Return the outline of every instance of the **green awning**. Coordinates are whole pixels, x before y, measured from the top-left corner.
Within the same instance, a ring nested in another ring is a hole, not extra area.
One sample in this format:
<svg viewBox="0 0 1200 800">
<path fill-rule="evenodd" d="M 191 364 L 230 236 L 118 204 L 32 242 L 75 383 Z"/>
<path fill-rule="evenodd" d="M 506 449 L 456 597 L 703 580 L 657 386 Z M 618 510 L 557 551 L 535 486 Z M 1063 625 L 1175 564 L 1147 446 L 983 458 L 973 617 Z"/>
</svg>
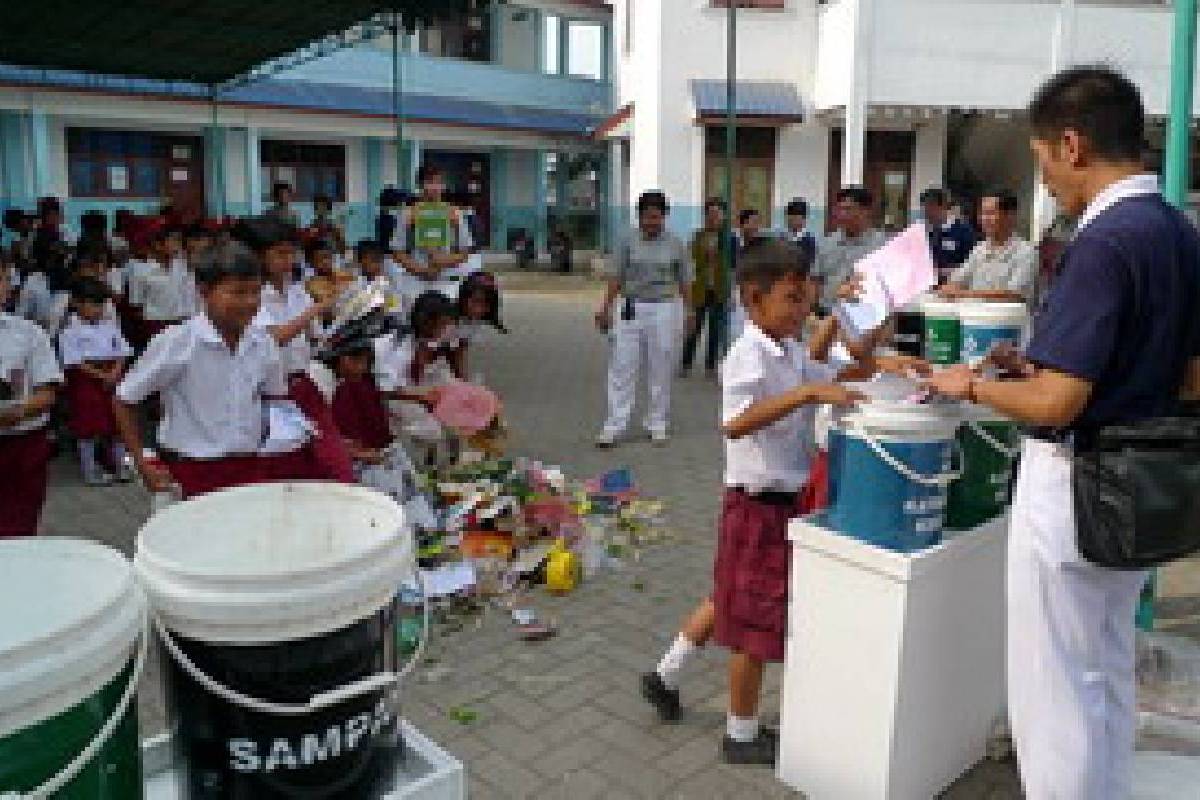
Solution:
<svg viewBox="0 0 1200 800">
<path fill-rule="evenodd" d="M 380 13 L 394 10 L 402 14 L 406 27 L 418 19 L 427 20 L 465 10 L 468 0 L 30 0 L 26 2 L 6 2 L 0 25 L 0 62 L 27 67 L 84 71 L 93 73 L 220 85 L 239 77 L 261 65 L 368 20 Z"/>
</svg>

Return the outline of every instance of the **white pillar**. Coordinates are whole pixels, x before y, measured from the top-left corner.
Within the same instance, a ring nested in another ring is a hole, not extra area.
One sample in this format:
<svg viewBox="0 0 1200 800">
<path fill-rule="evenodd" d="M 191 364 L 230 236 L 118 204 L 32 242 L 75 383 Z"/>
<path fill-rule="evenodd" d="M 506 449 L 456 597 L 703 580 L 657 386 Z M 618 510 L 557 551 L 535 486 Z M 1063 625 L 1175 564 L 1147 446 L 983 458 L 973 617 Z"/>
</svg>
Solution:
<svg viewBox="0 0 1200 800">
<path fill-rule="evenodd" d="M 261 170 L 261 142 L 259 128 L 249 125 L 246 129 L 245 154 L 245 177 L 248 213 L 253 216 L 263 213 Z"/>
<path fill-rule="evenodd" d="M 870 75 L 872 67 L 874 0 L 851 0 L 854 32 L 854 53 L 850 83 L 850 92 L 846 104 L 843 143 L 841 180 L 843 185 L 860 184 L 864 181 L 867 118 L 870 96 Z"/>
<path fill-rule="evenodd" d="M 1076 19 L 1076 0 L 1060 0 L 1051 40 L 1050 73 L 1055 73 L 1070 65 L 1074 59 Z M 1036 185 L 1030 235 L 1032 241 L 1036 241 L 1042 233 L 1054 220 L 1055 204 L 1041 180 L 1039 174 Z"/>
</svg>

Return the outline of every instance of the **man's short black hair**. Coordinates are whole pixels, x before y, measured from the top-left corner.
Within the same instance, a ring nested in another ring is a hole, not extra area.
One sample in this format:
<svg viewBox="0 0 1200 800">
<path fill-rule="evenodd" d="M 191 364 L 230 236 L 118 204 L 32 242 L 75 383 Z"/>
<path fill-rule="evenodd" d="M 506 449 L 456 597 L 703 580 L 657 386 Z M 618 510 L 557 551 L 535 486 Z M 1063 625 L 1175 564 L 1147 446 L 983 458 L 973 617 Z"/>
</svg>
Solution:
<svg viewBox="0 0 1200 800">
<path fill-rule="evenodd" d="M 281 193 L 283 190 L 292 191 L 292 187 L 290 183 L 281 181 L 273 184 L 271 194 L 272 199 L 278 201 Z"/>
<path fill-rule="evenodd" d="M 794 198 L 786 205 L 785 212 L 785 216 L 799 216 L 808 218 L 809 208 L 807 201 L 801 198 Z"/>
<path fill-rule="evenodd" d="M 446 173 L 440 168 L 431 164 L 425 164 L 420 167 L 417 172 L 416 179 L 418 186 L 424 185 L 427 182 L 435 178 L 444 178 Z"/>
<path fill-rule="evenodd" d="M 1037 90 L 1028 108 L 1029 125 L 1035 137 L 1045 140 L 1057 139 L 1067 129 L 1076 131 L 1088 140 L 1095 155 L 1101 159 L 1113 161 L 1137 161 L 1141 160 L 1145 127 L 1145 113 L 1140 92 L 1128 78 L 1110 67 L 1099 65 L 1088 65 L 1069 68 L 1054 75 Z"/>
<path fill-rule="evenodd" d="M 76 302 L 89 302 L 103 305 L 111 296 L 109 289 L 103 282 L 90 277 L 75 278 L 71 285 L 70 292 L 71 299 Z"/>
<path fill-rule="evenodd" d="M 665 193 L 659 190 L 649 190 L 640 195 L 637 202 L 636 209 L 639 216 L 651 209 L 658 209 L 664 214 L 669 213 L 670 206 Z"/>
<path fill-rule="evenodd" d="M 333 202 L 331 196 L 325 193 L 318 193 L 313 196 L 312 202 L 314 206 L 326 205 L 332 208 Z"/>
<path fill-rule="evenodd" d="M 946 191 L 941 188 L 934 187 L 923 190 L 919 197 L 919 202 L 923 205 L 929 203 L 935 204 L 941 207 L 947 206 L 949 202 L 949 197 Z"/>
<path fill-rule="evenodd" d="M 784 240 L 772 239 L 759 239 L 747 244 L 739 258 L 735 276 L 738 286 L 754 285 L 764 291 L 769 291 L 775 284 L 789 276 L 808 278 L 812 265 L 812 254 L 807 250 Z"/>
<path fill-rule="evenodd" d="M 863 208 L 871 208 L 874 204 L 874 197 L 870 190 L 863 186 L 858 185 L 844 186 L 836 193 L 835 198 L 838 203 L 848 200 Z"/>
<path fill-rule="evenodd" d="M 998 188 L 986 191 L 980 196 L 981 201 L 986 198 L 996 198 L 999 210 L 1010 213 L 1015 212 L 1019 209 L 1019 201 L 1015 193 L 1007 189 L 1001 188 Z"/>
<path fill-rule="evenodd" d="M 365 239 L 359 241 L 355 246 L 355 255 L 360 260 L 368 256 L 383 256 L 385 251 L 384 247 L 377 241 L 370 239 Z"/>
<path fill-rule="evenodd" d="M 195 271 L 195 282 L 202 287 L 212 287 L 226 280 L 248 279 L 263 280 L 263 272 L 260 260 L 248 247 L 235 241 L 217 243 L 205 252 L 198 260 Z"/>
<path fill-rule="evenodd" d="M 739 226 L 740 225 L 744 226 L 752 217 L 760 215 L 760 213 L 757 209 L 751 208 L 747 208 L 740 211 L 738 217 Z"/>
<path fill-rule="evenodd" d="M 712 208 L 717 208 L 724 213 L 727 207 L 725 202 L 723 199 L 716 197 L 710 197 L 705 201 L 704 208 L 705 213 Z"/>
</svg>

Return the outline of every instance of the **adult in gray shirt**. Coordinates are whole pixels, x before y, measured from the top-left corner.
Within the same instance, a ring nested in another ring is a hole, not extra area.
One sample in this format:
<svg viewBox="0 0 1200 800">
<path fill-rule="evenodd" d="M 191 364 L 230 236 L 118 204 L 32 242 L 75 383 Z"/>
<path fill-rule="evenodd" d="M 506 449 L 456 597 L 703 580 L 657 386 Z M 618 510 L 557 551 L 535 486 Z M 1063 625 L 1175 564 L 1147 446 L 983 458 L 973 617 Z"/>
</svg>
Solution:
<svg viewBox="0 0 1200 800">
<path fill-rule="evenodd" d="M 852 275 L 854 264 L 860 259 L 883 246 L 888 239 L 884 233 L 871 227 L 874 199 L 872 193 L 863 186 L 847 186 L 839 190 L 836 196 L 835 217 L 836 230 L 821 243 L 817 250 L 814 274 L 822 283 L 820 308 L 827 313 L 837 301 L 838 288 Z"/>
<path fill-rule="evenodd" d="M 695 272 L 689 252 L 682 241 L 664 229 L 669 205 L 663 192 L 653 191 L 642 194 L 637 203 L 638 227 L 616 247 L 607 278 L 608 284 L 603 304 L 594 319 L 599 330 L 611 333 L 611 348 L 607 382 L 608 416 L 595 444 L 602 448 L 612 447 L 628 427 L 632 415 L 642 350 L 647 351 L 647 387 L 649 398 L 645 428 L 655 445 L 667 443 L 671 386 L 677 352 L 685 324 L 684 298 L 688 296 Z M 694 325 L 694 314 L 689 310 L 686 325 Z"/>
<path fill-rule="evenodd" d="M 1006 190 L 996 190 L 981 197 L 980 222 L 986 239 L 977 244 L 964 264 L 951 275 L 947 284 L 938 291 L 941 296 L 948 299 L 971 299 L 1031 303 L 1038 272 L 1038 254 L 1032 244 L 1014 233 L 1016 213 L 1019 205 L 1016 195 Z"/>
</svg>

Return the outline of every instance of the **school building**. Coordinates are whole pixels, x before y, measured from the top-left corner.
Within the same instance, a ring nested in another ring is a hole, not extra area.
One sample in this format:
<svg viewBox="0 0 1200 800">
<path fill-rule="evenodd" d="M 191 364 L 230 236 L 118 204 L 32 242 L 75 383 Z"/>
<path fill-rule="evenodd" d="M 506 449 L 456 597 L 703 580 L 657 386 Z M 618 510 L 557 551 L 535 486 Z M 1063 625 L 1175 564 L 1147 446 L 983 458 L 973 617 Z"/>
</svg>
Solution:
<svg viewBox="0 0 1200 800">
<path fill-rule="evenodd" d="M 281 180 L 294 186 L 302 221 L 311 215 L 311 197 L 324 192 L 334 199 L 352 241 L 372 235 L 379 193 L 387 184 L 409 188 L 418 165 L 431 162 L 446 170 L 451 198 L 470 206 L 482 221 L 492 249 L 503 249 L 519 228 L 544 244 L 550 231 L 568 231 L 578 248 L 603 245 L 611 234 L 609 148 L 594 132 L 613 112 L 611 8 L 599 0 L 475 1 L 473 10 L 399 36 L 395 44 L 386 30 L 357 38 L 353 45 L 298 57 L 288 70 L 223 90 L 215 96 L 199 85 L 0 65 L 0 208 L 33 208 L 38 196 L 62 197 L 71 224 L 87 210 L 153 212 L 168 200 L 180 208 L 213 216 L 258 214 L 267 207 L 272 184 Z M 397 50 L 403 146 L 396 148 L 392 86 L 394 45 Z"/>
<path fill-rule="evenodd" d="M 1020 196 L 1026 225 L 1034 214 L 1036 175 L 1021 114 L 1036 87 L 1057 66 L 1105 61 L 1127 72 L 1141 88 L 1151 116 L 1146 136 L 1152 158 L 1161 158 L 1168 105 L 1172 28 L 1172 4 L 1156 0 L 739 0 L 737 15 L 737 124 L 735 208 L 771 209 L 774 225 L 782 225 L 782 208 L 794 195 L 807 198 L 814 212 L 811 228 L 823 231 L 832 197 L 841 184 L 864 183 L 879 200 L 878 223 L 894 231 L 917 217 L 921 190 L 944 185 L 970 200 L 989 187 L 1009 188 Z M 663 188 L 673 200 L 672 226 L 682 232 L 698 224 L 703 198 L 725 192 L 726 69 L 728 0 L 614 0 L 614 23 L 617 70 L 617 112 L 604 130 L 627 198 L 649 188 Z"/>
</svg>

